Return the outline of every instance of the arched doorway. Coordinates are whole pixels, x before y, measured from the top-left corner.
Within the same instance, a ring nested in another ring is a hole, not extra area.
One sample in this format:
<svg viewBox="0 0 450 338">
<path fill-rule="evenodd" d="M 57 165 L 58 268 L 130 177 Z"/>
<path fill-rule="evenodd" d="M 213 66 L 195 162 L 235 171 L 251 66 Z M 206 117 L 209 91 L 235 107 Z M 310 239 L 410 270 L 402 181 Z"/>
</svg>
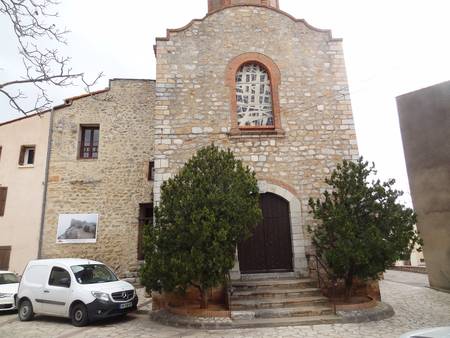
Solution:
<svg viewBox="0 0 450 338">
<path fill-rule="evenodd" d="M 283 198 L 273 193 L 264 193 L 260 195 L 260 204 L 263 215 L 263 220 L 256 227 L 253 236 L 247 240 L 238 244 L 238 252 L 239 264 L 241 273 L 256 273 L 293 271 L 292 243 L 290 217 L 289 202 Z"/>
</svg>

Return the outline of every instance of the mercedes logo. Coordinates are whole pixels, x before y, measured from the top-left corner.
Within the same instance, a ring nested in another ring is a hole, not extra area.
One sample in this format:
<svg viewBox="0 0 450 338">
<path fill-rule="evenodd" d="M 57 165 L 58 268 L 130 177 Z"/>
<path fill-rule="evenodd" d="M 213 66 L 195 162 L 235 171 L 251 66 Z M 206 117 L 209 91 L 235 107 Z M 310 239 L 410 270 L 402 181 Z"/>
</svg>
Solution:
<svg viewBox="0 0 450 338">
<path fill-rule="evenodd" d="M 127 293 L 125 292 L 126 291 L 122 292 L 122 298 L 126 300 L 128 297 Z"/>
</svg>

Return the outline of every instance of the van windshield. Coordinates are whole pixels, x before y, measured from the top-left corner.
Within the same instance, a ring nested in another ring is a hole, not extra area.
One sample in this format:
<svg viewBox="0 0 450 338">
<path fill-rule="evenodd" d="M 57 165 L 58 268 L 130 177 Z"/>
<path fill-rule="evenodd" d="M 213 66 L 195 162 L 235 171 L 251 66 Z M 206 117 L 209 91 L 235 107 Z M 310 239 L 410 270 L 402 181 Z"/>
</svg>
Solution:
<svg viewBox="0 0 450 338">
<path fill-rule="evenodd" d="M 87 265 L 79 265 L 71 266 L 71 270 L 72 270 L 75 276 L 76 281 L 80 284 L 88 284 L 103 283 L 116 281 L 119 279 L 115 275 L 109 268 L 104 265 L 98 264 L 91 264 Z"/>
</svg>

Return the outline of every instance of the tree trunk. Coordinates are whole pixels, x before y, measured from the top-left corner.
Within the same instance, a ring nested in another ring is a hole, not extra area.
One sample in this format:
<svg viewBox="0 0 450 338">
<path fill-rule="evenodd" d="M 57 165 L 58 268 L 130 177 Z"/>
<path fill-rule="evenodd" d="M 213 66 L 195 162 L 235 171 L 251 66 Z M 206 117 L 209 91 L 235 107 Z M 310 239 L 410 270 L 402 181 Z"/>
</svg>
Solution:
<svg viewBox="0 0 450 338">
<path fill-rule="evenodd" d="M 350 298 L 352 294 L 353 276 L 353 267 L 351 267 L 345 279 L 345 299 L 347 302 Z"/>
<path fill-rule="evenodd" d="M 205 289 L 202 288 L 200 291 L 201 296 L 200 307 L 201 309 L 205 309 L 208 308 L 208 290 L 207 288 Z"/>
</svg>

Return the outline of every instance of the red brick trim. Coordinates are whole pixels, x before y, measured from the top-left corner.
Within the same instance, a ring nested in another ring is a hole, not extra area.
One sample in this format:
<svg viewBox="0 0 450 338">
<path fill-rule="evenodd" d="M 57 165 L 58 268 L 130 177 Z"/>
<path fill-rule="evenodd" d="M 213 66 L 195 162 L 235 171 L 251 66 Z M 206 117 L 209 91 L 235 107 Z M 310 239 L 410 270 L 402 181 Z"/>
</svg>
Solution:
<svg viewBox="0 0 450 338">
<path fill-rule="evenodd" d="M 231 0 L 222 0 L 222 4 L 221 4 L 220 8 L 214 9 L 213 8 L 217 6 L 214 6 L 213 0 L 208 0 L 208 13 L 210 13 L 217 10 L 218 9 L 223 9 L 223 8 L 231 5 Z"/>
<path fill-rule="evenodd" d="M 282 131 L 281 126 L 279 95 L 278 87 L 281 81 L 281 74 L 279 68 L 272 59 L 265 55 L 259 53 L 251 52 L 239 55 L 232 59 L 227 65 L 225 77 L 225 84 L 229 87 L 230 97 L 231 128 L 230 133 L 232 135 L 241 134 L 247 131 L 268 130 Z M 271 83 L 273 112 L 274 118 L 274 126 L 266 127 L 243 127 L 239 128 L 237 118 L 236 84 L 235 77 L 237 72 L 242 65 L 248 63 L 258 63 L 267 69 Z"/>
<path fill-rule="evenodd" d="M 256 1 L 254 0 L 252 1 L 247 0 L 247 3 L 236 4 L 232 5 L 232 0 L 219 0 L 219 2 L 212 0 L 208 0 L 208 13 L 216 11 L 223 8 L 232 6 L 241 5 L 260 5 L 269 7 L 273 7 L 279 9 L 279 0 L 275 0 L 275 3 L 273 4 L 270 3 L 270 0 L 256 0 L 260 2 L 259 4 L 254 2 Z"/>
<path fill-rule="evenodd" d="M 258 181 L 266 181 L 266 182 L 274 185 L 279 186 L 293 194 L 296 198 L 300 200 L 300 197 L 296 189 L 290 185 L 278 179 L 267 177 L 262 176 L 262 177 L 257 176 Z"/>
</svg>

